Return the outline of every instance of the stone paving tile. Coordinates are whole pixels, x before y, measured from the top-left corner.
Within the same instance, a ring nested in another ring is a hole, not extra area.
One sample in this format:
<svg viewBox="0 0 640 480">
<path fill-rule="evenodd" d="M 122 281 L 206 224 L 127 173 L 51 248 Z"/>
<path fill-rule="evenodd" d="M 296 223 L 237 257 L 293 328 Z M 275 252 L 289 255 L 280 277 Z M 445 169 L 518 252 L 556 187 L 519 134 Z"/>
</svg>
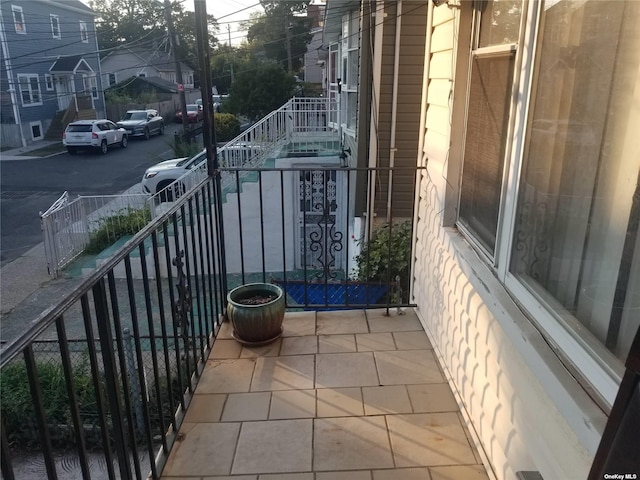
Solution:
<svg viewBox="0 0 640 480">
<path fill-rule="evenodd" d="M 185 415 L 184 422 L 189 423 L 210 423 L 219 421 L 226 401 L 227 395 L 221 394 L 197 394 L 194 395 Z"/>
<path fill-rule="evenodd" d="M 240 358 L 254 358 L 266 356 L 278 356 L 280 351 L 281 345 L 281 340 L 280 338 L 269 344 L 258 347 L 243 347 L 240 354 Z"/>
<path fill-rule="evenodd" d="M 428 349 L 432 349 L 433 348 L 425 332 L 423 331 L 411 331 L 407 332 L 392 332 L 398 350 Z"/>
<path fill-rule="evenodd" d="M 363 401 L 361 389 L 356 387 L 349 388 L 325 388 L 316 390 L 317 402 L 317 417 L 333 417 L 356 416 L 360 416 L 364 415 Z"/>
<path fill-rule="evenodd" d="M 368 333 L 369 331 L 364 310 L 348 310 L 350 311 L 317 312 L 317 335 L 323 335 L 346 334 Z"/>
<path fill-rule="evenodd" d="M 301 419 L 297 420 L 283 420 L 263 422 L 246 422 L 242 425 L 231 472 L 233 474 L 260 473 L 278 473 L 311 471 L 312 461 L 312 435 L 313 427 L 311 419 Z"/>
<path fill-rule="evenodd" d="M 280 355 L 292 355 L 315 354 L 318 352 L 318 337 L 314 335 L 315 336 L 301 336 L 282 338 L 282 345 Z"/>
<path fill-rule="evenodd" d="M 208 393 L 213 394 L 226 393 L 245 392 L 249 391 L 251 381 L 254 371 L 255 361 L 252 359 L 230 359 L 228 360 L 210 360 L 208 361 L 198 384 L 197 391 L 199 394 Z"/>
<path fill-rule="evenodd" d="M 285 315 L 283 323 L 283 337 L 299 336 L 316 335 L 316 312 L 290 312 Z"/>
<path fill-rule="evenodd" d="M 216 476 L 212 477 L 208 476 L 202 478 L 202 480 L 259 480 L 258 476 L 256 475 L 242 475 L 240 476 Z M 190 478 L 186 478 L 183 480 L 194 480 L 192 477 Z M 170 479 L 173 480 L 173 478 Z"/>
<path fill-rule="evenodd" d="M 344 472 L 318 472 L 316 475 L 316 480 L 371 480 L 371 471 L 346 471 Z"/>
<path fill-rule="evenodd" d="M 163 473 L 165 476 L 178 475 L 186 477 L 195 476 L 230 475 L 235 446 L 240 428 L 240 423 L 205 423 L 191 424 L 183 423 L 180 432 L 182 440 L 175 443 Z M 216 452 L 213 456 L 211 452 Z"/>
<path fill-rule="evenodd" d="M 214 343 L 213 348 L 209 359 L 234 359 L 239 358 L 242 347 L 238 342 L 232 339 L 216 339 Z"/>
<path fill-rule="evenodd" d="M 431 479 L 428 468 L 424 467 L 418 467 L 414 468 L 407 468 L 388 470 L 375 470 L 372 472 L 373 480 L 429 480 Z M 455 480 L 466 480 L 466 477 L 461 477 Z"/>
<path fill-rule="evenodd" d="M 390 315 L 386 317 L 386 309 L 375 309 L 366 311 L 366 315 L 369 326 L 370 332 L 389 332 L 412 331 L 424 331 L 417 316 L 411 309 L 404 309 L 402 315 L 398 315 L 396 309 L 390 309 Z"/>
<path fill-rule="evenodd" d="M 258 480 L 314 480 L 314 474 L 311 472 L 307 473 L 300 473 L 278 474 L 274 474 L 260 475 Z"/>
<path fill-rule="evenodd" d="M 258 392 L 256 393 L 247 393 L 229 394 L 222 416 L 222 421 L 244 421 L 267 420 L 271 396 L 269 392 Z"/>
<path fill-rule="evenodd" d="M 403 413 L 412 413 L 412 408 L 407 391 L 404 385 L 388 386 L 366 387 L 362 388 L 364 406 L 366 415 L 396 414 Z"/>
<path fill-rule="evenodd" d="M 316 390 L 289 390 L 287 391 L 281 391 L 273 392 L 272 395 L 269 417 L 270 420 L 279 419 L 312 418 L 316 416 Z"/>
<path fill-rule="evenodd" d="M 468 480 L 488 480 L 489 478 L 484 467 L 481 465 L 461 465 L 459 466 L 433 467 L 430 468 L 431 480 L 457 480 L 461 479 Z"/>
<path fill-rule="evenodd" d="M 386 351 L 374 353 L 381 386 L 382 385 L 417 384 L 438 383 L 444 383 L 445 381 L 432 350 L 407 350 L 405 351 Z"/>
<path fill-rule="evenodd" d="M 448 384 L 443 383 L 441 384 L 431 384 L 409 385 L 406 386 L 413 409 L 414 413 L 446 412 L 446 411 L 457 412 L 459 407 L 451 390 Z"/>
<path fill-rule="evenodd" d="M 314 375 L 315 363 L 313 355 L 300 355 L 298 356 L 262 357 L 257 359 L 255 370 L 251 384 L 251 391 L 267 391 L 301 389 L 310 389 L 314 388 Z"/>
<path fill-rule="evenodd" d="M 316 388 L 348 387 L 359 386 L 371 386 L 380 384 L 374 360 L 373 353 L 369 352 L 356 353 L 320 354 L 316 355 Z"/>
<path fill-rule="evenodd" d="M 319 341 L 319 353 L 347 353 L 356 352 L 357 350 L 355 338 L 353 334 L 345 334 L 341 335 L 321 335 L 318 337 Z"/>
<path fill-rule="evenodd" d="M 357 349 L 359 352 L 368 351 L 378 351 L 395 350 L 396 348 L 392 333 L 369 333 L 367 334 L 357 334 L 356 337 Z"/>
<path fill-rule="evenodd" d="M 377 468 L 389 468 L 394 466 L 385 420 L 384 416 L 375 416 L 373 417 L 359 417 L 325 418 L 314 420 L 314 438 L 313 467 L 315 471 L 358 470 Z"/>
<path fill-rule="evenodd" d="M 428 414 L 390 415 L 386 417 L 388 425 L 395 463 L 397 467 L 428 466 L 433 466 L 459 464 L 472 464 L 476 461 L 474 455 L 458 417 L 455 413 L 436 413 Z"/>
</svg>

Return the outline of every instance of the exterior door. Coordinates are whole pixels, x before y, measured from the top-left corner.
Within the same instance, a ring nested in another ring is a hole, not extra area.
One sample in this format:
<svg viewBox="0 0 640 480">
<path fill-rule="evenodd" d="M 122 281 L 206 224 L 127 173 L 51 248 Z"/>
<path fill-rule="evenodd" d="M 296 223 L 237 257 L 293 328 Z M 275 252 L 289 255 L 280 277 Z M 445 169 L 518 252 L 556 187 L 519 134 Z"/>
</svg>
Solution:
<svg viewBox="0 0 640 480">
<path fill-rule="evenodd" d="M 347 263 L 343 260 L 346 238 L 344 215 L 344 202 L 342 198 L 341 178 L 346 177 L 347 173 L 336 170 L 303 170 L 298 173 L 298 220 L 299 268 L 305 268 L 312 271 L 317 270 L 315 277 L 329 280 L 338 278 L 338 271 Z"/>
<path fill-rule="evenodd" d="M 54 77 L 56 88 L 56 94 L 57 92 L 59 110 L 66 110 L 73 99 L 73 90 L 71 78 L 70 76 L 56 76 Z"/>
</svg>

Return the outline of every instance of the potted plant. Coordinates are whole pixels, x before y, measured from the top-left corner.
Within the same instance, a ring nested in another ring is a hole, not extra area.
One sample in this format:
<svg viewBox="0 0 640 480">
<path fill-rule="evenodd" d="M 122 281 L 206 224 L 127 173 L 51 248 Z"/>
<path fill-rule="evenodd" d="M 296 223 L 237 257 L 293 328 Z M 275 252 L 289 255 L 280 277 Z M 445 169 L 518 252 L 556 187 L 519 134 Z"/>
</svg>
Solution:
<svg viewBox="0 0 640 480">
<path fill-rule="evenodd" d="M 285 309 L 285 303 L 284 292 L 279 286 L 265 283 L 253 283 L 240 286 L 230 291 L 227 297 L 228 302 L 227 315 L 233 326 L 233 336 L 241 344 L 253 346 L 265 345 L 274 341 L 281 336 Z"/>
</svg>

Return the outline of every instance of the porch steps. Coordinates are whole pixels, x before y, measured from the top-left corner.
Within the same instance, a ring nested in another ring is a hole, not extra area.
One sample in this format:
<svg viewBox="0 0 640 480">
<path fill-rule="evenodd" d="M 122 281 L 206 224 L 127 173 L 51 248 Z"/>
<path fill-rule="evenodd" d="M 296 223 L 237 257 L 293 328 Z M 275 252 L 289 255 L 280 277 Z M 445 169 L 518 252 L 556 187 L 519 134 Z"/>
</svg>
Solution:
<svg viewBox="0 0 640 480">
<path fill-rule="evenodd" d="M 64 127 L 62 123 L 62 120 L 65 114 L 65 111 L 58 111 L 52 120 L 47 131 L 45 135 L 45 140 L 58 141 L 62 139 L 62 135 L 64 131 Z"/>
</svg>

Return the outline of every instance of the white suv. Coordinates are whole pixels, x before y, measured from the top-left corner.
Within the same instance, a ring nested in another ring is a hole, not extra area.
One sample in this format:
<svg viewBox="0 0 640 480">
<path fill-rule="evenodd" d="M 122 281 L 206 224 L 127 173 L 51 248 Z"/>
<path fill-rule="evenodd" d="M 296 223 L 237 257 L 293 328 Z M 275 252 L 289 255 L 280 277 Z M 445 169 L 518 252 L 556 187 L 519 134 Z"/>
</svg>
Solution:
<svg viewBox="0 0 640 480">
<path fill-rule="evenodd" d="M 127 148 L 128 140 L 126 129 L 120 128 L 114 123 L 105 119 L 102 120 L 84 120 L 73 122 L 67 125 L 62 138 L 63 144 L 67 149 L 70 154 L 75 154 L 78 150 L 87 148 L 98 149 L 102 154 L 106 154 L 110 146 L 114 145 L 118 145 L 123 148 Z"/>
</svg>

